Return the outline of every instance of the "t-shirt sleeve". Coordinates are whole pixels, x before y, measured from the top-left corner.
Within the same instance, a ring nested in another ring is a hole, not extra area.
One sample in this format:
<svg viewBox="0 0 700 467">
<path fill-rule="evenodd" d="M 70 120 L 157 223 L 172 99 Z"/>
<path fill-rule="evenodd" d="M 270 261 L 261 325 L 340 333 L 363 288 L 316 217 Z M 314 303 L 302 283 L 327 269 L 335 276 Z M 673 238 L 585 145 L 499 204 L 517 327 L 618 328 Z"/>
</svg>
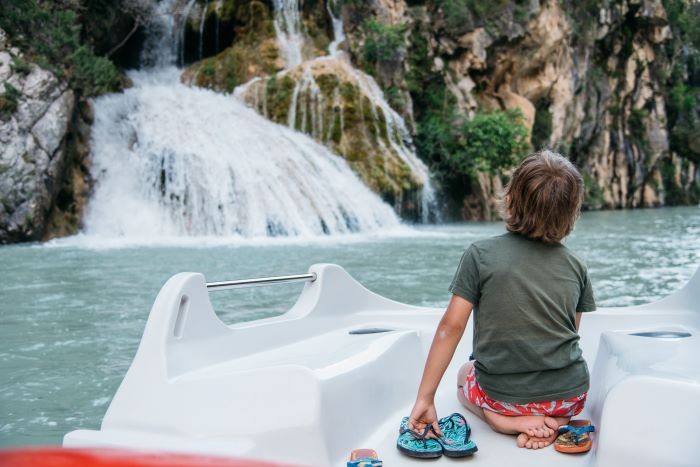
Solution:
<svg viewBox="0 0 700 467">
<path fill-rule="evenodd" d="M 577 312 L 590 312 L 596 310 L 596 306 L 591 282 L 590 277 L 586 269 L 584 276 L 583 284 L 581 284 L 581 293 L 576 309 Z"/>
<path fill-rule="evenodd" d="M 479 257 L 477 249 L 472 245 L 463 254 L 456 272 L 448 290 L 452 293 L 457 295 L 467 300 L 475 306 L 478 304 L 481 290 L 480 286 L 479 263 Z"/>
</svg>

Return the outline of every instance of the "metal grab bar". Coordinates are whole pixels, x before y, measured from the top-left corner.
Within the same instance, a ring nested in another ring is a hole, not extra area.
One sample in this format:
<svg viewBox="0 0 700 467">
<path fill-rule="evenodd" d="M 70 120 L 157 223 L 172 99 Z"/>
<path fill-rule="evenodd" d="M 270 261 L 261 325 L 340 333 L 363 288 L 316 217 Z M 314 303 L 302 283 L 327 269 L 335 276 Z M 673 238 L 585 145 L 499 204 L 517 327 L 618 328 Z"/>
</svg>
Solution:
<svg viewBox="0 0 700 467">
<path fill-rule="evenodd" d="M 311 273 L 309 274 L 293 275 L 272 277 L 258 278 L 238 280 L 207 283 L 206 286 L 209 291 L 225 290 L 230 289 L 260 286 L 270 284 L 276 284 L 300 281 L 315 281 L 317 277 L 316 273 Z"/>
</svg>

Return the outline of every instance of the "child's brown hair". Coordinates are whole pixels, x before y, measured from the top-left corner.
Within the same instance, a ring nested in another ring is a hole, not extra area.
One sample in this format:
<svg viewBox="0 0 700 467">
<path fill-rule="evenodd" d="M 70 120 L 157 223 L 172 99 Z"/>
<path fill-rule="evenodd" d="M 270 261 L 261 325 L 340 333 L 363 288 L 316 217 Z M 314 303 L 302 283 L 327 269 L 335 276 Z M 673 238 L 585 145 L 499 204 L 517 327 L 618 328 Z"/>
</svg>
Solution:
<svg viewBox="0 0 700 467">
<path fill-rule="evenodd" d="M 583 179 L 574 165 L 561 155 L 548 150 L 543 150 L 530 155 L 516 168 L 510 181 L 506 187 L 504 199 L 504 214 L 507 230 L 549 243 L 559 242 L 571 232 L 580 213 L 584 190 Z"/>
</svg>

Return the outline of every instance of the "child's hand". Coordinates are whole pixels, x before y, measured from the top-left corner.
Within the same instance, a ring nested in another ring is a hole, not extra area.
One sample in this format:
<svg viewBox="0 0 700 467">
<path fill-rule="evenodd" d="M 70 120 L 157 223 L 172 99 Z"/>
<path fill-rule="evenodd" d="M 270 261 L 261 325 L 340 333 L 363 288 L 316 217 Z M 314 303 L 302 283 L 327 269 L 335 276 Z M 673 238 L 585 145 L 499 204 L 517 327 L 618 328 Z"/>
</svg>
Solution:
<svg viewBox="0 0 700 467">
<path fill-rule="evenodd" d="M 426 438 L 431 438 L 436 439 L 443 436 L 439 426 L 436 410 L 433 402 L 426 401 L 419 399 L 414 406 L 409 417 L 408 428 L 418 433 L 423 433 L 427 425 L 431 425 L 433 429 L 427 433 Z"/>
</svg>

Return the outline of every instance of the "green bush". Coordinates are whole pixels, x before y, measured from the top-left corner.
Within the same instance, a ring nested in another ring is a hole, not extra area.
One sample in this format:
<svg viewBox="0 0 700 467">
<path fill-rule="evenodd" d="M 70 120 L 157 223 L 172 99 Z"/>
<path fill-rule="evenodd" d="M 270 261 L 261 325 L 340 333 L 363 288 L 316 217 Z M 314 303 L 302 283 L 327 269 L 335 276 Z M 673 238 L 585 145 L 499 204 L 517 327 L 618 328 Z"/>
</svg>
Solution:
<svg viewBox="0 0 700 467">
<path fill-rule="evenodd" d="M 642 145 L 645 145 L 646 141 L 646 129 L 645 122 L 649 116 L 647 111 L 644 109 L 632 109 L 628 117 L 627 122 L 628 127 L 631 137 L 637 142 Z"/>
<path fill-rule="evenodd" d="M 400 61 L 405 49 L 404 40 L 404 28 L 400 25 L 388 25 L 373 18 L 365 20 L 362 26 L 365 34 L 365 39 L 363 47 L 363 58 L 368 63 L 392 63 Z"/>
<path fill-rule="evenodd" d="M 696 110 L 700 101 L 700 4 L 690 0 L 663 0 L 669 22 L 673 35 L 672 39 L 666 43 L 667 52 L 672 61 L 672 66 L 666 85 L 666 95 L 667 125 L 670 136 L 670 148 L 681 156 L 700 164 L 700 130 L 700 116 Z"/>
<path fill-rule="evenodd" d="M 84 6 L 77 0 L 64 0 L 53 2 L 46 2 L 38 0 L 13 0 L 0 2 L 0 27 L 8 33 L 13 44 L 23 50 L 28 59 L 53 72 L 60 78 L 68 80 L 72 88 L 76 89 L 89 96 L 116 90 L 120 87 L 120 75 L 114 64 L 108 59 L 96 56 L 91 47 L 83 43 L 81 36 L 81 27 L 79 15 Z"/>
<path fill-rule="evenodd" d="M 522 113 L 518 110 L 511 109 L 506 111 L 478 112 L 473 119 L 463 122 L 461 126 L 461 140 L 455 152 L 450 155 L 449 163 L 454 169 L 466 173 L 485 172 L 495 175 L 517 164 L 530 148 L 528 141 L 528 132 L 522 121 Z"/>
<path fill-rule="evenodd" d="M 0 94 L 0 120 L 7 121 L 15 111 L 18 105 L 18 100 L 21 94 L 16 88 L 6 81 L 4 84 L 5 89 L 4 93 Z"/>
<path fill-rule="evenodd" d="M 479 170 L 498 175 L 516 164 L 529 151 L 528 132 L 522 121 L 522 116 L 519 110 L 487 112 L 480 112 L 471 120 L 459 112 L 455 96 L 447 89 L 443 76 L 431 67 L 427 34 L 414 30 L 408 56 L 409 70 L 406 77 L 408 90 L 412 96 L 416 130 L 415 143 L 419 156 L 428 163 L 432 171 L 441 182 L 446 193 L 459 203 L 470 191 L 474 178 Z"/>
<path fill-rule="evenodd" d="M 31 71 L 31 66 L 29 62 L 20 57 L 13 57 L 11 64 L 11 69 L 16 73 L 27 76 Z"/>
<path fill-rule="evenodd" d="M 531 139 L 533 147 L 538 150 L 544 147 L 547 143 L 552 133 L 553 124 L 552 119 L 552 114 L 550 110 L 551 101 L 547 98 L 540 98 L 536 104 L 536 111 L 532 131 Z"/>
<path fill-rule="evenodd" d="M 73 65 L 71 80 L 75 88 L 82 89 L 85 94 L 90 95 L 97 95 L 102 94 L 116 90 L 119 86 L 120 78 L 119 72 L 112 62 L 106 58 L 96 56 L 87 46 L 83 45 L 78 47 L 69 58 Z"/>
</svg>

